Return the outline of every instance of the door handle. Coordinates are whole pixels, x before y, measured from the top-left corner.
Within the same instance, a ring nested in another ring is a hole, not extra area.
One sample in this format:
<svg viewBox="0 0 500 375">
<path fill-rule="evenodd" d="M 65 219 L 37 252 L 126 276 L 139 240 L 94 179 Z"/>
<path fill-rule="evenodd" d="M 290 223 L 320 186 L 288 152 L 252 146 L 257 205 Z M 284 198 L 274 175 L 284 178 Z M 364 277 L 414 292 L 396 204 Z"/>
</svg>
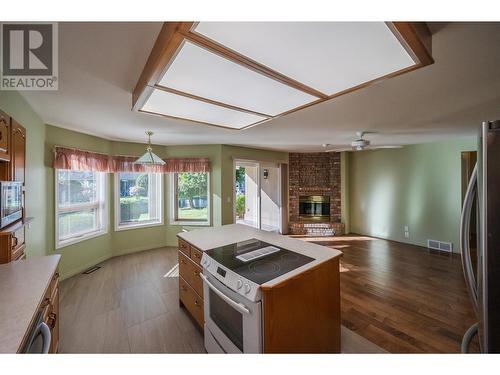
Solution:
<svg viewBox="0 0 500 375">
<path fill-rule="evenodd" d="M 200 273 L 199 275 L 204 281 L 210 289 L 226 302 L 238 311 L 242 313 L 249 314 L 250 314 L 250 310 L 244 305 L 233 300 L 226 295 L 214 286 L 204 274 Z"/>
<path fill-rule="evenodd" d="M 478 295 L 477 286 L 472 266 L 470 251 L 469 237 L 470 231 L 470 223 L 473 201 L 477 191 L 477 163 L 472 173 L 465 197 L 460 222 L 460 246 L 462 253 L 462 266 L 467 287 L 472 301 L 473 307 L 476 313 L 478 312 Z"/>
</svg>

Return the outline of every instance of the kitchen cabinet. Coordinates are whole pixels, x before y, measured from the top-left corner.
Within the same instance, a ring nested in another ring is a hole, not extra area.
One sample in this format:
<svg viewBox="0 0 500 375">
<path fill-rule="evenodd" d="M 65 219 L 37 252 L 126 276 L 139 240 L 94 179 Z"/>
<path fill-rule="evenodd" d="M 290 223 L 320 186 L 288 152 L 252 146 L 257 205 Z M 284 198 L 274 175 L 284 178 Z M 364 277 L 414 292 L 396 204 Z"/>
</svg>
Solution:
<svg viewBox="0 0 500 375">
<path fill-rule="evenodd" d="M 57 271 L 52 275 L 50 283 L 45 292 L 43 299 L 37 310 L 41 313 L 43 322 L 49 327 L 51 334 L 51 341 L 49 349 L 49 354 L 54 354 L 58 352 L 59 338 L 59 273 Z M 25 341 L 21 347 L 25 348 L 26 345 Z M 28 330 L 29 333 L 33 328 L 33 325 Z"/>
<path fill-rule="evenodd" d="M 25 182 L 26 154 L 26 129 L 13 119 L 12 120 L 11 147 L 11 161 L 10 176 L 9 180 L 12 181 Z"/>
<path fill-rule="evenodd" d="M 10 161 L 10 150 L 11 118 L 7 114 L 0 110 L 0 160 L 6 161 Z"/>
<path fill-rule="evenodd" d="M 53 353 L 58 352 L 59 334 L 59 282 L 58 265 L 62 256 L 58 254 L 46 256 L 32 257 L 22 261 L 0 264 L 0 279 L 2 287 L 0 291 L 0 299 L 2 303 L 2 319 L 0 319 L 0 353 L 28 353 L 33 333 L 41 322 L 47 323 L 52 337 L 48 352 Z"/>
<path fill-rule="evenodd" d="M 202 269 L 200 265 L 202 252 L 198 249 L 180 238 L 178 242 L 179 253 L 178 251 L 179 261 L 179 301 L 181 306 L 184 307 L 193 318 L 200 328 L 203 328 L 204 321 L 203 300 L 203 281 L 199 275 L 202 273 Z"/>
<path fill-rule="evenodd" d="M 14 261 L 25 259 L 26 237 L 26 225 L 32 221 L 32 218 L 26 218 L 28 219 L 19 221 L 0 230 L 0 264 L 7 263 Z"/>
<path fill-rule="evenodd" d="M 0 264 L 24 259 L 26 246 L 25 241 L 26 229 L 25 225 L 30 221 L 26 218 L 25 196 L 26 152 L 27 131 L 21 124 L 4 112 L 0 110 L 0 181 L 15 181 L 23 183 L 22 202 L 22 219 L 4 228 L 0 229 Z"/>
<path fill-rule="evenodd" d="M 53 276 L 49 289 L 46 295 L 46 300 L 48 297 L 48 309 L 47 314 L 44 318 L 44 322 L 48 325 L 51 331 L 51 345 L 48 353 L 56 354 L 58 350 L 59 338 L 59 275 L 57 271 Z"/>
</svg>

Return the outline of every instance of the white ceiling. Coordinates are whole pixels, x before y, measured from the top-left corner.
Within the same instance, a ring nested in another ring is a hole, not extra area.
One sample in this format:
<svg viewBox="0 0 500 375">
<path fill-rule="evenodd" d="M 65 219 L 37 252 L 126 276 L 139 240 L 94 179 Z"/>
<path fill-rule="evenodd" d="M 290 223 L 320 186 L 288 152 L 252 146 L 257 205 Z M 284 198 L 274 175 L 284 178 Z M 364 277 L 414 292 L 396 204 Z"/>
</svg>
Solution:
<svg viewBox="0 0 500 375">
<path fill-rule="evenodd" d="M 60 41 L 59 50 L 59 92 L 26 92 L 22 93 L 46 123 L 114 140 L 144 142 L 144 130 L 149 129 L 156 133 L 153 139 L 155 144 L 231 144 L 290 151 L 313 151 L 322 149 L 321 144 L 344 145 L 351 142 L 357 130 L 367 130 L 380 132 L 368 137 L 375 144 L 409 144 L 427 142 L 458 136 L 474 134 L 483 119 L 500 119 L 500 23 L 446 23 L 432 24 L 434 65 L 385 81 L 368 88 L 354 92 L 242 131 L 223 129 L 183 120 L 168 119 L 131 111 L 131 94 L 161 27 L 161 23 L 60 23 L 59 28 Z"/>
</svg>

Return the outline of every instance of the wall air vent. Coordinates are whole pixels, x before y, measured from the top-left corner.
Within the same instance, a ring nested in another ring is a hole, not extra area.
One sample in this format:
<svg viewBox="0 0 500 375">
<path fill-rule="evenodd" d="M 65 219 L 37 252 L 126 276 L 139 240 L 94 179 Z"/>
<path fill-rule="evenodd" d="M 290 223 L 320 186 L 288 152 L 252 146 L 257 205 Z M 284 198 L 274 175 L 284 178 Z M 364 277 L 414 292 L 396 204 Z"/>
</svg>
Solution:
<svg viewBox="0 0 500 375">
<path fill-rule="evenodd" d="M 446 242 L 435 240 L 429 239 L 428 238 L 427 243 L 428 248 L 432 249 L 451 253 L 453 250 L 453 244 L 450 242 Z"/>
</svg>

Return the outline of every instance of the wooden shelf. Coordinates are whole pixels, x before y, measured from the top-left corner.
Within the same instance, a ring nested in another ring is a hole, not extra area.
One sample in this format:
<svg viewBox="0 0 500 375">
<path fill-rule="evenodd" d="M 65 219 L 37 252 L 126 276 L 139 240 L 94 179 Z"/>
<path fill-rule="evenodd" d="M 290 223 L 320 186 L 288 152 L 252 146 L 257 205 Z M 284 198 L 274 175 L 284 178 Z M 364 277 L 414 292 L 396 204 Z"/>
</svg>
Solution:
<svg viewBox="0 0 500 375">
<path fill-rule="evenodd" d="M 28 224 L 35 220 L 34 219 L 33 217 L 28 217 L 23 220 L 20 220 L 4 228 L 0 229 L 0 236 L 5 236 L 17 231 Z"/>
</svg>

